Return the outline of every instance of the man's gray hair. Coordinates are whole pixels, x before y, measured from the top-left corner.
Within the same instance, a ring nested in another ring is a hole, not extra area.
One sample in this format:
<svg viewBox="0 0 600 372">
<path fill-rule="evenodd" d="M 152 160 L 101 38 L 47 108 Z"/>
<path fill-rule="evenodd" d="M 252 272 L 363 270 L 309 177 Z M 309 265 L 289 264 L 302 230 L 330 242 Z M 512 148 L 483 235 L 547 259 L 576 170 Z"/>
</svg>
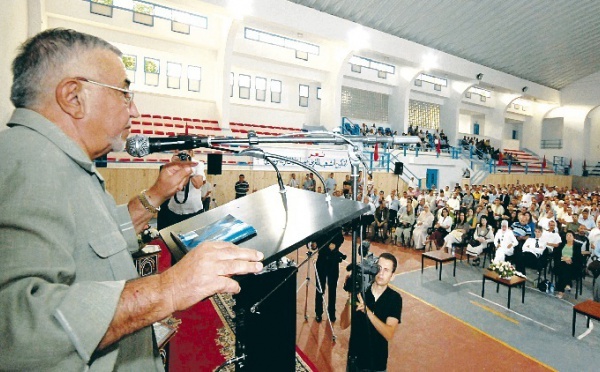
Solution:
<svg viewBox="0 0 600 372">
<path fill-rule="evenodd" d="M 16 108 L 29 108 L 38 102 L 39 96 L 43 89 L 43 83 L 47 75 L 60 70 L 62 66 L 72 60 L 83 51 L 95 49 L 105 49 L 113 52 L 119 56 L 122 54 L 120 50 L 104 40 L 94 36 L 68 29 L 57 28 L 46 30 L 29 39 L 21 45 L 19 52 L 12 65 L 13 81 L 11 92 L 11 100 Z"/>
</svg>

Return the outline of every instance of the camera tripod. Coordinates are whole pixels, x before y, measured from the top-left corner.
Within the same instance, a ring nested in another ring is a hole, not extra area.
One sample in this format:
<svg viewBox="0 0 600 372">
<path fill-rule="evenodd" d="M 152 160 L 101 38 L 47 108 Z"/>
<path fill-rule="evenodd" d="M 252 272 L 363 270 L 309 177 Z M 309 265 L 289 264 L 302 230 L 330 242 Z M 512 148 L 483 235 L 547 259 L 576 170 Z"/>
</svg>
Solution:
<svg viewBox="0 0 600 372">
<path fill-rule="evenodd" d="M 309 261 L 309 265 L 307 265 L 307 270 L 306 277 L 303 283 L 298 287 L 297 292 L 306 284 L 305 300 L 304 307 L 304 318 L 306 322 L 308 319 L 307 310 L 308 312 L 308 301 L 309 289 L 311 281 L 310 273 L 311 273 L 310 267 L 313 266 L 316 280 L 315 290 L 320 294 L 322 298 L 323 308 L 326 315 L 327 322 L 332 334 L 332 339 L 334 343 L 337 337 L 335 334 L 328 310 L 328 304 L 325 298 L 325 294 L 319 278 L 319 274 L 317 269 L 316 260 L 313 260 L 313 256 L 316 254 L 309 249 L 307 252 L 307 260 Z"/>
</svg>

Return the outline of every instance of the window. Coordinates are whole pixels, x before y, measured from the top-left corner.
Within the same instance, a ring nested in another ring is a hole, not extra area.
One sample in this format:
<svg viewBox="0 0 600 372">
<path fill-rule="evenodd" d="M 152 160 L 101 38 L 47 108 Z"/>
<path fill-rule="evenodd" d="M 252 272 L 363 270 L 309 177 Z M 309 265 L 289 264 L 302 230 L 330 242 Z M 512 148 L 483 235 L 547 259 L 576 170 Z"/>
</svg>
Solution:
<svg viewBox="0 0 600 372">
<path fill-rule="evenodd" d="M 383 71 L 378 71 L 378 78 L 385 79 L 387 79 L 387 72 Z"/>
<path fill-rule="evenodd" d="M 302 59 L 300 60 L 308 61 L 308 53 L 303 51 L 298 50 L 297 49 L 295 54 L 297 59 Z"/>
<path fill-rule="evenodd" d="M 267 78 L 257 77 L 255 79 L 255 88 L 256 100 L 259 101 L 265 101 L 266 98 Z"/>
<path fill-rule="evenodd" d="M 440 105 L 432 103 L 413 100 L 409 100 L 409 125 L 416 126 L 422 129 L 438 129 L 440 126 Z"/>
<path fill-rule="evenodd" d="M 178 63 L 167 62 L 167 87 L 174 89 L 180 89 L 180 83 L 182 71 L 182 65 Z"/>
<path fill-rule="evenodd" d="M 247 75 L 240 74 L 238 78 L 239 94 L 239 98 L 244 99 L 250 99 L 251 77 Z"/>
<path fill-rule="evenodd" d="M 414 85 L 418 87 L 421 87 L 422 85 L 422 80 L 418 79 L 417 78 L 414 82 Z"/>
<path fill-rule="evenodd" d="M 362 67 L 359 65 L 351 64 L 351 71 L 357 73 L 361 73 L 361 71 Z"/>
<path fill-rule="evenodd" d="M 151 86 L 158 86 L 159 84 L 160 65 L 160 61 L 157 59 L 146 57 L 145 56 L 144 60 L 145 84 Z"/>
<path fill-rule="evenodd" d="M 113 0 L 91 0 L 90 3 L 90 11 L 91 13 L 100 15 L 108 17 L 112 17 L 113 13 Z"/>
<path fill-rule="evenodd" d="M 201 67 L 189 65 L 187 73 L 188 73 L 188 91 L 193 91 L 198 92 L 200 91 L 201 81 Z"/>
<path fill-rule="evenodd" d="M 149 26 L 154 26 L 154 4 L 147 3 L 135 1 L 133 3 L 133 22 L 143 24 Z"/>
<path fill-rule="evenodd" d="M 319 55 L 320 51 L 320 47 L 316 45 L 274 34 L 250 28 L 245 28 L 244 35 L 246 39 L 265 43 L 289 49 L 297 50 L 296 57 L 297 58 L 308 60 L 308 54 Z M 301 57 L 306 56 L 306 59 Z"/>
<path fill-rule="evenodd" d="M 491 98 L 491 92 L 485 89 L 483 89 L 475 86 L 468 89 L 467 93 L 471 94 L 476 94 L 481 96 L 485 96 L 487 98 Z"/>
<path fill-rule="evenodd" d="M 133 84 L 135 81 L 135 73 L 137 69 L 137 57 L 133 55 L 122 55 L 122 60 L 124 64 L 126 71 L 127 77 Z"/>
<path fill-rule="evenodd" d="M 299 87 L 299 106 L 302 107 L 308 107 L 309 91 L 309 86 L 307 85 L 300 84 Z"/>
<path fill-rule="evenodd" d="M 282 83 L 281 81 L 272 79 L 271 82 L 270 86 L 271 94 L 271 102 L 276 103 L 281 103 Z"/>
<path fill-rule="evenodd" d="M 388 74 L 395 74 L 395 66 L 381 62 L 366 58 L 357 56 L 350 57 L 349 63 L 353 66 L 351 66 L 353 72 L 360 72 L 361 67 L 372 69 L 377 71 L 385 73 L 385 77 L 381 74 L 377 73 L 380 78 L 386 78 Z M 354 71 L 356 67 L 357 71 Z"/>
<path fill-rule="evenodd" d="M 234 74 L 232 71 L 230 74 L 230 97 L 233 97 L 234 78 Z"/>
<path fill-rule="evenodd" d="M 317 87 L 317 99 L 320 100 L 321 100 L 321 87 Z"/>
<path fill-rule="evenodd" d="M 389 112 L 388 105 L 389 99 L 389 95 L 376 92 L 343 86 L 342 85 L 341 98 L 341 115 L 344 116 L 370 121 L 381 122 L 383 123 L 388 122 Z"/>
<path fill-rule="evenodd" d="M 440 78 L 430 75 L 425 74 L 421 74 L 416 78 L 419 80 L 436 85 L 440 85 L 440 89 L 442 87 L 447 87 L 447 79 Z"/>
</svg>

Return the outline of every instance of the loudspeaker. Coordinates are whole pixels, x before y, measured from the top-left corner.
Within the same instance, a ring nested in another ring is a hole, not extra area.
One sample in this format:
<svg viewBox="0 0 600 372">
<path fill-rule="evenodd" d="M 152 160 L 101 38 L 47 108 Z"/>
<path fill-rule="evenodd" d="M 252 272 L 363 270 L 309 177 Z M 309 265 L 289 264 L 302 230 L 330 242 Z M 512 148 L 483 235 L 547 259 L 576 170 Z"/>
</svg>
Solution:
<svg viewBox="0 0 600 372">
<path fill-rule="evenodd" d="M 207 174 L 212 175 L 220 175 L 222 172 L 222 154 L 208 154 L 207 157 Z"/>
<path fill-rule="evenodd" d="M 394 174 L 397 175 L 402 175 L 403 173 L 403 163 L 401 162 L 397 162 L 395 163 Z"/>
</svg>

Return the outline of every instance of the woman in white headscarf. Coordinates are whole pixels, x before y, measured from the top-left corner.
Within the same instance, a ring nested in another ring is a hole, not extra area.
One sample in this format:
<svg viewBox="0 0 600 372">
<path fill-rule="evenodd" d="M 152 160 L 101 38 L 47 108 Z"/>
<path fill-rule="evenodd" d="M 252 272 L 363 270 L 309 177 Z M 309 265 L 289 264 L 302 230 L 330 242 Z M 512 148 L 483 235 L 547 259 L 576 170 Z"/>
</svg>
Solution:
<svg viewBox="0 0 600 372">
<path fill-rule="evenodd" d="M 496 247 L 496 253 L 494 261 L 501 262 L 505 261 L 505 256 L 512 256 L 514 253 L 514 248 L 519 244 L 512 230 L 508 228 L 508 221 L 502 219 L 501 228 L 496 234 L 494 238 L 494 242 Z"/>
<path fill-rule="evenodd" d="M 415 249 L 424 249 L 425 241 L 427 237 L 427 229 L 431 227 L 433 223 L 434 219 L 434 215 L 431 213 L 429 204 L 425 204 L 422 211 L 417 218 L 415 226 L 413 232 L 413 237 L 414 245 Z"/>
</svg>

